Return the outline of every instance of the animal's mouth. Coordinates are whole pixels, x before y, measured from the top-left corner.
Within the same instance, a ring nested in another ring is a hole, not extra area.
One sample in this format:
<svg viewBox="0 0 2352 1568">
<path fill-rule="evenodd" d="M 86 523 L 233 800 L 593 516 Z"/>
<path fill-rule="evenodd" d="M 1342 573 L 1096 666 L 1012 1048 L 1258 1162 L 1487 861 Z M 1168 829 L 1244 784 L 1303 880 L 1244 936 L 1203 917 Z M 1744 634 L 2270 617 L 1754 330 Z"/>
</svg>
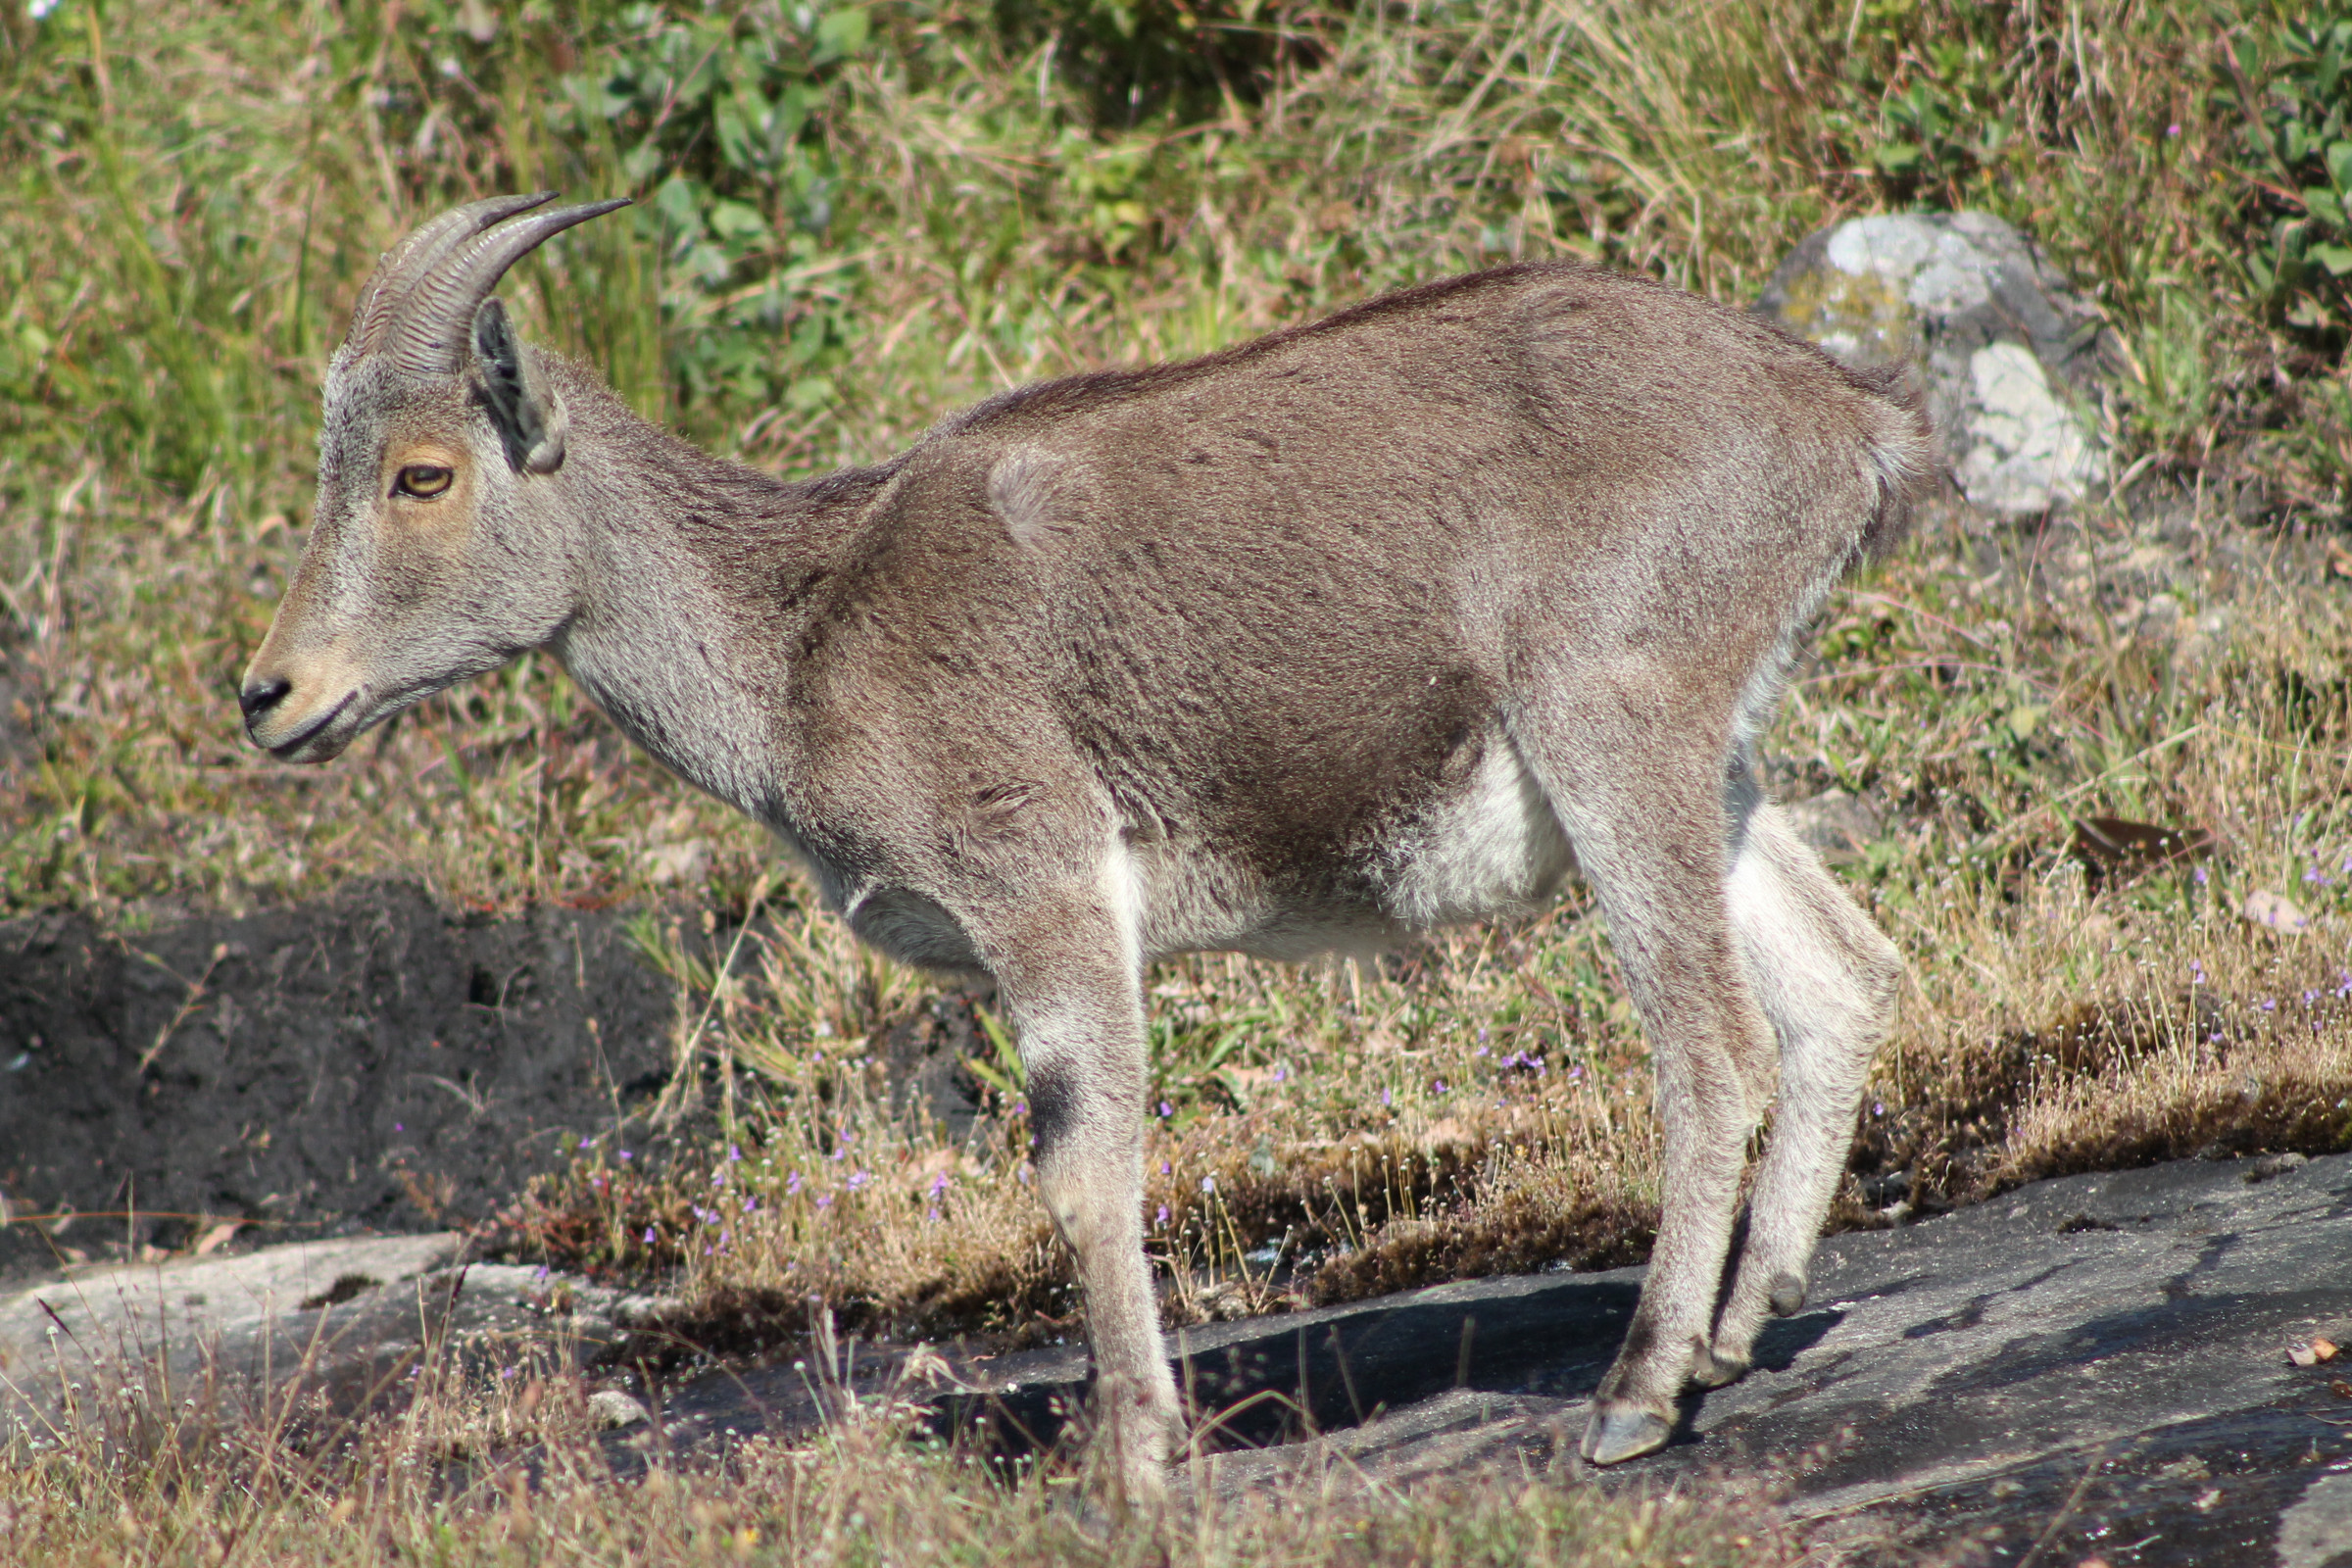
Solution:
<svg viewBox="0 0 2352 1568">
<path fill-rule="evenodd" d="M 306 748 L 327 731 L 350 706 L 359 694 L 356 688 L 350 691 L 329 710 L 295 735 L 280 743 L 267 747 L 272 757 L 284 762 L 324 762 L 339 754 L 340 747 L 323 748 L 317 756 L 303 756 Z"/>
</svg>

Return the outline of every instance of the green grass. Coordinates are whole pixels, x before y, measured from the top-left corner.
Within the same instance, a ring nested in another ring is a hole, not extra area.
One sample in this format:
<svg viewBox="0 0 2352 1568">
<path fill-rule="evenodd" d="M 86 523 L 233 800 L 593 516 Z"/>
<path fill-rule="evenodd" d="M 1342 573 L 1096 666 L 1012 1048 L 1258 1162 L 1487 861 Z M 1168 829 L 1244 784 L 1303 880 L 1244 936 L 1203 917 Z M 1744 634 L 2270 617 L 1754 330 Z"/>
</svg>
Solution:
<svg viewBox="0 0 2352 1568">
<path fill-rule="evenodd" d="M 0 9 L 0 913 L 72 905 L 122 925 L 308 897 L 361 874 L 414 876 L 454 907 L 697 906 L 743 939 L 723 979 L 645 915 L 642 938 L 681 985 L 679 1050 L 719 1063 L 725 1139 L 648 1176 L 607 1138 L 518 1204 L 502 1233 L 511 1250 L 666 1283 L 690 1318 L 721 1301 L 791 1333 L 811 1293 L 859 1325 L 1044 1339 L 1075 1330 L 1067 1269 L 1029 1195 L 1017 1080 L 992 1055 L 992 1114 L 970 1142 L 891 1111 L 879 1039 L 934 997 L 934 983 L 858 953 L 744 824 L 637 758 L 544 658 L 428 702 L 323 770 L 275 768 L 240 743 L 232 690 L 301 542 L 319 373 L 373 256 L 422 214 L 481 192 L 543 185 L 642 199 L 527 262 L 510 289 L 530 331 L 599 363 L 638 408 L 783 474 L 888 454 L 947 411 L 1016 380 L 1205 350 L 1400 283 L 1518 256 L 1581 256 L 1741 301 L 1810 228 L 1858 211 L 1979 206 L 2018 221 L 2103 306 L 2132 352 L 2101 412 L 2139 512 L 2103 499 L 2065 527 L 1986 534 L 1937 514 L 1895 559 L 1838 594 L 1768 749 L 1785 795 L 1840 788 L 1874 803 L 1885 830 L 1841 870 L 1907 954 L 1915 982 L 1873 1085 L 1839 1224 L 1968 1200 L 2033 1176 L 2199 1151 L 2351 1146 L 2351 646 L 2336 544 L 2352 465 L 2346 284 L 2328 265 L 2342 93 L 2306 8 L 2238 3 L 2008 9 L 1888 0 L 1805 4 L 1034 4 L 776 8 L 524 4 L 251 8 L 64 1 L 39 22 Z M 1596 916 L 1575 896 L 1518 927 L 1447 934 L 1378 965 L 1303 969 L 1197 957 L 1153 973 L 1152 1235 L 1172 1317 L 1221 1316 L 1495 1270 L 1640 1258 L 1655 1210 L 1646 1059 Z M 864 1479 L 782 1459 L 739 1506 L 701 1481 L 641 1520 L 577 1492 L 576 1539 L 649 1556 L 718 1553 L 729 1531 L 807 1507 L 891 1561 L 889 1525 L 842 1526 Z M 341 1481 L 251 1516 L 257 1542 L 360 1495 L 334 1540 L 494 1557 L 532 1531 L 487 1502 L 411 1516 Z M 942 1459 L 901 1456 L 884 1490 L 970 1524 L 966 1544 L 1065 1529 L 1036 1495 L 976 1491 Z M 137 1476 L 78 1477 L 43 1469 L 33 1518 L 62 1560 L 104 1557 Z M 2196 859 L 2102 878 L 2072 850 L 2077 819 L 2100 813 L 2207 831 Z M 1516 1542 L 1556 1515 L 1501 1490 L 1463 1504 L 1463 1541 Z M 144 1560 L 195 1555 L 239 1504 L 197 1488 Z M 1266 1525 L 1270 1554 L 1349 1561 L 1343 1534 Z M 2292 899 L 2311 926 L 2293 935 L 2240 917 L 2250 893 Z M 1643 1553 L 1566 1533 L 1557 1561 Z"/>
</svg>

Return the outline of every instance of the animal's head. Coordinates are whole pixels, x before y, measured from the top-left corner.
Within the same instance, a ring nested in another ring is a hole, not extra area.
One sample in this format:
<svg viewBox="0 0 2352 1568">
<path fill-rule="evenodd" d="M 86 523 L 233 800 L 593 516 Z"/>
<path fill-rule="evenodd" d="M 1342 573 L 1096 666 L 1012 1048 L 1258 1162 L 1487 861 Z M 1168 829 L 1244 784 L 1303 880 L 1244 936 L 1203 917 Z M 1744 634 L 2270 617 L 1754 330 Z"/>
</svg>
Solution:
<svg viewBox="0 0 2352 1568">
<path fill-rule="evenodd" d="M 239 699 L 250 738 L 284 761 L 320 762 L 336 757 L 366 727 L 455 682 L 491 669 L 555 636 L 571 610 L 571 573 L 553 491 L 565 457 L 566 416 L 561 399 L 491 291 L 518 258 L 560 230 L 627 203 L 618 200 L 535 213 L 553 193 L 481 200 L 433 219 L 385 255 L 367 286 L 325 382 L 313 529 L 299 565 L 242 683 Z"/>
</svg>

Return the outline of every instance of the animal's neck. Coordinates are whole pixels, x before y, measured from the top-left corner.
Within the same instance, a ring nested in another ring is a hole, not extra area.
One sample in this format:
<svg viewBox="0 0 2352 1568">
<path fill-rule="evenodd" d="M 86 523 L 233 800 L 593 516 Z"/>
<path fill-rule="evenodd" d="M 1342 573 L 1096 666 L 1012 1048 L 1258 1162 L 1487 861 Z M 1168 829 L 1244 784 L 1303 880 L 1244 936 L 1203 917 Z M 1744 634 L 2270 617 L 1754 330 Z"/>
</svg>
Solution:
<svg viewBox="0 0 2352 1568">
<path fill-rule="evenodd" d="M 590 697 L 639 744 L 695 785 L 782 830 L 790 749 L 774 709 L 795 617 L 807 612 L 791 602 L 790 585 L 815 570 L 840 540 L 834 519 L 812 505 L 808 487 L 786 485 L 753 469 L 711 457 L 636 417 L 602 388 L 564 388 L 572 425 L 571 457 L 558 477 L 571 534 L 580 541 L 578 608 L 554 649 Z"/>
</svg>

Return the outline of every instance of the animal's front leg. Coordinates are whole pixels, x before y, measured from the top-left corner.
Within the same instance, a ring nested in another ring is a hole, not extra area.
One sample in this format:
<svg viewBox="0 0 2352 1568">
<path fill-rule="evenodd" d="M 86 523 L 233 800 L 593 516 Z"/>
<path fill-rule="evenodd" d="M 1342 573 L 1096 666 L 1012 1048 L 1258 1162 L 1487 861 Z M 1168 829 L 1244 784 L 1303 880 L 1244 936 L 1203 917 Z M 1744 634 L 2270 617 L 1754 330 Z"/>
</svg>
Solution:
<svg viewBox="0 0 2352 1568">
<path fill-rule="evenodd" d="M 1164 1494 L 1163 1469 L 1181 1412 L 1161 1339 L 1141 1222 L 1143 1114 L 1149 1055 L 1133 938 L 1107 901 L 1079 898 L 1061 902 L 1049 922 L 1034 906 L 1009 940 L 989 945 L 1002 998 L 1014 1025 L 1026 1075 L 1040 1194 L 1059 1233 L 1076 1253 L 1097 1371 L 1095 1457 L 1106 1466 L 1128 1503 L 1148 1507 Z"/>
</svg>

